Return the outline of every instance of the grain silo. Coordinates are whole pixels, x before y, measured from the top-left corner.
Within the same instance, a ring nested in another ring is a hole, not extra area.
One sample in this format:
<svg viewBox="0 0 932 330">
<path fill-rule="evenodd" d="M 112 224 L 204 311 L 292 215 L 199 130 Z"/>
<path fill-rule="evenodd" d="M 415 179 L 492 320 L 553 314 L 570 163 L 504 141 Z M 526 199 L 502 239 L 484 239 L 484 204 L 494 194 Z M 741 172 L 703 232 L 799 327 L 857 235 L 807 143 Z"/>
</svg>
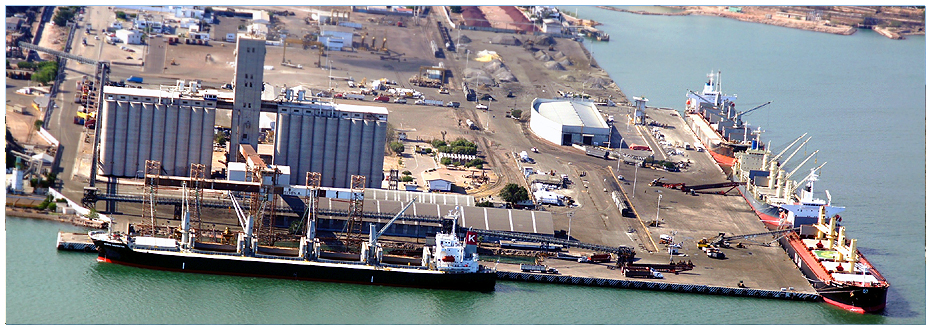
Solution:
<svg viewBox="0 0 932 330">
<path fill-rule="evenodd" d="M 362 175 L 366 177 L 366 187 L 377 188 L 381 186 L 388 111 L 383 107 L 357 106 L 326 103 L 305 103 L 284 103 L 279 106 L 276 123 L 275 164 L 291 166 L 292 172 L 290 184 L 304 184 L 306 172 L 321 172 L 321 186 L 330 187 L 347 188 L 351 185 L 351 175 Z"/>
<path fill-rule="evenodd" d="M 191 163 L 204 164 L 209 174 L 212 157 L 213 129 L 216 115 L 216 101 L 208 100 L 190 90 L 186 93 L 176 89 L 165 91 L 107 86 L 104 90 L 104 103 L 99 117 L 101 121 L 100 160 L 104 175 L 122 177 L 135 177 L 145 173 L 146 160 L 156 160 L 161 162 L 165 175 L 188 176 Z"/>
</svg>

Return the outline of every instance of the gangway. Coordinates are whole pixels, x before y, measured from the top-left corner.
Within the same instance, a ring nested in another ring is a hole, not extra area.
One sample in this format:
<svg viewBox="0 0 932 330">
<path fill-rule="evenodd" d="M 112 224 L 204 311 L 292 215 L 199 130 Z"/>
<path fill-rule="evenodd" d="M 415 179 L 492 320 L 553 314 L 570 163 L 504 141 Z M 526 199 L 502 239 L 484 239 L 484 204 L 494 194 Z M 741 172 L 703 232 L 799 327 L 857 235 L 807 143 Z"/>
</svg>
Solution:
<svg viewBox="0 0 932 330">
<path fill-rule="evenodd" d="M 473 228 L 469 230 L 481 235 L 540 243 L 555 244 L 602 252 L 613 253 L 617 255 L 619 262 L 633 262 L 636 251 L 632 248 L 627 246 L 619 246 L 615 247 L 599 245 L 570 240 L 538 235 L 517 233 L 511 232 L 477 229 Z"/>
</svg>

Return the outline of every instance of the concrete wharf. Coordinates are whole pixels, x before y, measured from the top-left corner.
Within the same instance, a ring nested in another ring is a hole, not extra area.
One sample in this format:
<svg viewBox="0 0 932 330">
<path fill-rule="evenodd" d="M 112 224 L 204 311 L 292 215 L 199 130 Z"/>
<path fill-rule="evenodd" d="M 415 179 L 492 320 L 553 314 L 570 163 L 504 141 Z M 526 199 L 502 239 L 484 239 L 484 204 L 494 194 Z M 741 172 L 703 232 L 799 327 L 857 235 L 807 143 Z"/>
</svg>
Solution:
<svg viewBox="0 0 932 330">
<path fill-rule="evenodd" d="M 822 299 L 820 295 L 814 293 L 785 290 L 768 290 L 704 285 L 684 284 L 649 281 L 603 278 L 584 277 L 520 272 L 496 271 L 499 280 L 546 283 L 628 289 L 675 292 L 701 294 L 749 297 L 820 302 Z"/>
<path fill-rule="evenodd" d="M 60 250 L 65 250 L 89 252 L 96 252 L 96 248 L 87 233 L 76 233 L 58 232 L 56 247 Z"/>
</svg>

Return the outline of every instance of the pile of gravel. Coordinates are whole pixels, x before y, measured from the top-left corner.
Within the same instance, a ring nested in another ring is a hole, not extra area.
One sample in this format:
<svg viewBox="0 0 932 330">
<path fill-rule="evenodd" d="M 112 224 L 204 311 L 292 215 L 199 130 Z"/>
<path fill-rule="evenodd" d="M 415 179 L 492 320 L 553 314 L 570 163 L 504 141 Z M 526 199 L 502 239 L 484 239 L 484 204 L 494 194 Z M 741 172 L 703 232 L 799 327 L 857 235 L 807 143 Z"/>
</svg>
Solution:
<svg viewBox="0 0 932 330">
<path fill-rule="evenodd" d="M 555 61 L 549 61 L 544 64 L 544 65 L 548 70 L 562 71 L 566 69 L 559 63 Z"/>
<path fill-rule="evenodd" d="M 552 36 L 544 35 L 539 35 L 531 38 L 531 42 L 532 41 L 534 45 L 541 46 L 547 46 L 556 44 L 556 43 Z"/>
<path fill-rule="evenodd" d="M 465 35 L 461 35 L 456 41 L 457 44 L 467 44 L 471 42 L 472 40 L 468 37 Z"/>
<path fill-rule="evenodd" d="M 583 82 L 584 87 L 591 88 L 601 89 L 605 89 L 607 86 L 611 85 L 611 82 L 604 79 L 600 77 L 592 77 Z"/>
<path fill-rule="evenodd" d="M 562 80 L 568 82 L 576 82 L 577 80 L 574 76 L 570 75 L 564 75 L 559 78 Z"/>
<path fill-rule="evenodd" d="M 491 43 L 505 45 L 521 45 L 521 42 L 516 37 L 509 35 L 502 35 L 492 38 Z"/>
<path fill-rule="evenodd" d="M 534 54 L 534 56 L 537 60 L 542 61 L 544 62 L 553 60 L 553 58 L 545 52 L 541 50 Z"/>
</svg>

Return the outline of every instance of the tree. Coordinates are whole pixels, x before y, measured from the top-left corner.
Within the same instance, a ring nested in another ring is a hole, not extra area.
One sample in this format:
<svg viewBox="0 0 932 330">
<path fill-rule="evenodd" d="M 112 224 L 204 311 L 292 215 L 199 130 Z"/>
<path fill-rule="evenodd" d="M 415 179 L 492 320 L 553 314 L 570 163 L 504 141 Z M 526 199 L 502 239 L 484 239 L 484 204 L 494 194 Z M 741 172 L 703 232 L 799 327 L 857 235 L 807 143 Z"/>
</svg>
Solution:
<svg viewBox="0 0 932 330">
<path fill-rule="evenodd" d="M 42 127 L 44 123 L 43 120 L 36 120 L 34 123 L 34 127 L 37 131 Z"/>
<path fill-rule="evenodd" d="M 411 182 L 415 179 L 413 177 L 409 175 L 406 175 L 400 178 L 401 183 L 402 182 Z"/>
<path fill-rule="evenodd" d="M 512 110 L 511 116 L 517 119 L 520 119 L 522 114 L 522 110 L 517 109 L 513 109 L 515 110 Z"/>
<path fill-rule="evenodd" d="M 408 170 L 405 170 L 401 173 L 404 175 L 411 175 L 412 173 L 412 172 Z"/>
<path fill-rule="evenodd" d="M 405 146 L 400 142 L 395 141 L 390 143 L 390 149 L 398 155 L 400 155 L 404 152 Z"/>
<path fill-rule="evenodd" d="M 121 11 L 116 11 L 116 18 L 122 20 L 126 20 L 127 18 L 127 16 L 125 12 Z"/>
<path fill-rule="evenodd" d="M 526 189 L 514 183 L 508 183 L 498 195 L 503 198 L 506 202 L 514 204 L 522 201 L 529 200 L 529 196 Z"/>
<path fill-rule="evenodd" d="M 453 13 L 461 13 L 462 11 L 462 7 L 460 6 L 450 6 L 450 11 Z"/>
<path fill-rule="evenodd" d="M 53 21 L 55 25 L 64 27 L 67 23 L 67 22 L 72 20 L 77 11 L 81 7 L 75 6 L 68 6 L 66 7 L 58 7 L 55 16 L 53 17 Z"/>
<path fill-rule="evenodd" d="M 58 61 L 48 61 L 38 64 L 38 68 L 36 72 L 32 75 L 32 80 L 43 84 L 46 84 L 51 81 L 56 77 L 58 69 Z"/>
<path fill-rule="evenodd" d="M 465 166 L 471 167 L 475 167 L 479 169 L 481 169 L 483 164 L 486 162 L 482 159 L 478 158 L 471 160 L 465 164 L 467 165 Z"/>
<path fill-rule="evenodd" d="M 483 201 L 475 204 L 475 206 L 480 207 L 494 207 L 494 204 L 490 201 Z"/>
<path fill-rule="evenodd" d="M 441 163 L 444 165 L 448 165 L 452 164 L 452 159 L 445 157 L 441 159 Z"/>
</svg>

